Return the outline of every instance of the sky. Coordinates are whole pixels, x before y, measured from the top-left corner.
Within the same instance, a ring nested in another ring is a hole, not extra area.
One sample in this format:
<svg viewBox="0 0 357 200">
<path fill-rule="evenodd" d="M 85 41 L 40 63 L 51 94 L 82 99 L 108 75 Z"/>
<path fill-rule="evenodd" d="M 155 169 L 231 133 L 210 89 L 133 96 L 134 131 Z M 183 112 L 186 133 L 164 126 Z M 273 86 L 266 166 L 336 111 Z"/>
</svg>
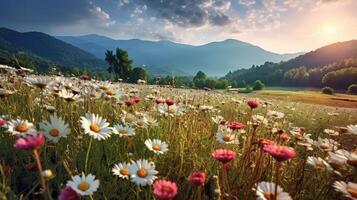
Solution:
<svg viewBox="0 0 357 200">
<path fill-rule="evenodd" d="M 357 39 L 357 0 L 0 0 L 0 26 L 14 29 L 22 32 L 27 31 L 39 31 L 54 35 L 75 35 L 98 34 L 117 39 L 129 39 L 136 38 L 148 40 L 159 40 L 164 39 L 186 44 L 199 45 L 215 41 L 219 41 L 227 39 L 235 39 L 251 43 L 267 50 L 279 53 L 289 53 L 310 51 L 325 45 L 336 42 Z"/>
</svg>

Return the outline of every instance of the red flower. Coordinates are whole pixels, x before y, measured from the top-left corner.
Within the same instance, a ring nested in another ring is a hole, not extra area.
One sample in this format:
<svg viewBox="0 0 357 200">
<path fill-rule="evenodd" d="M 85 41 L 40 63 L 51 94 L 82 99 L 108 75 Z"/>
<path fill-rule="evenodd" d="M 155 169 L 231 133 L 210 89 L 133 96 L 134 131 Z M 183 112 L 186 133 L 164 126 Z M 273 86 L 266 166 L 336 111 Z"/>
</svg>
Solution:
<svg viewBox="0 0 357 200">
<path fill-rule="evenodd" d="M 156 197 L 161 200 L 170 200 L 174 198 L 177 194 L 178 193 L 178 189 L 176 183 L 170 181 L 162 180 L 156 180 L 153 186 L 153 192 Z"/>
<path fill-rule="evenodd" d="M 278 161 L 280 162 L 283 161 L 293 158 L 296 156 L 295 150 L 286 146 L 272 145 L 265 145 L 263 148 L 264 151 L 269 154 L 273 157 Z"/>
<path fill-rule="evenodd" d="M 60 196 L 59 194 L 58 199 L 59 200 L 78 200 L 80 199 L 79 195 L 70 187 L 68 186 L 61 190 Z"/>
<path fill-rule="evenodd" d="M 21 138 L 17 139 L 17 140 L 14 146 L 16 149 L 29 150 L 33 150 L 41 148 L 44 144 L 45 142 L 45 138 L 43 134 L 41 133 L 38 134 L 33 136 L 34 135 L 30 135 L 25 138 Z"/>
<path fill-rule="evenodd" d="M 166 104 L 170 106 L 175 104 L 175 101 L 173 99 L 169 98 L 166 99 Z"/>
<path fill-rule="evenodd" d="M 125 103 L 127 106 L 131 106 L 135 104 L 136 103 L 134 99 L 129 99 L 125 101 Z"/>
<path fill-rule="evenodd" d="M 161 104 L 165 103 L 165 99 L 160 98 L 156 98 L 155 101 L 156 104 Z"/>
<path fill-rule="evenodd" d="M 240 129 L 244 128 L 246 126 L 244 124 L 239 122 L 231 121 L 232 122 L 228 122 L 227 126 L 231 129 L 233 130 Z"/>
<path fill-rule="evenodd" d="M 139 96 L 134 96 L 133 99 L 135 102 L 135 103 L 139 103 L 141 99 L 140 98 Z"/>
<path fill-rule="evenodd" d="M 0 118 L 0 127 L 4 126 L 6 121 L 4 119 Z"/>
<path fill-rule="evenodd" d="M 218 149 L 212 152 L 213 159 L 214 158 L 219 161 L 223 163 L 227 163 L 235 159 L 236 157 L 236 153 L 233 151 L 226 149 Z"/>
<path fill-rule="evenodd" d="M 249 99 L 247 102 L 248 106 L 252 109 L 257 108 L 260 104 L 258 100 L 254 99 Z"/>
<path fill-rule="evenodd" d="M 206 176 L 205 172 L 193 172 L 189 177 L 189 179 L 188 177 L 190 183 L 197 186 L 202 186 L 204 185 L 206 180 Z"/>
</svg>

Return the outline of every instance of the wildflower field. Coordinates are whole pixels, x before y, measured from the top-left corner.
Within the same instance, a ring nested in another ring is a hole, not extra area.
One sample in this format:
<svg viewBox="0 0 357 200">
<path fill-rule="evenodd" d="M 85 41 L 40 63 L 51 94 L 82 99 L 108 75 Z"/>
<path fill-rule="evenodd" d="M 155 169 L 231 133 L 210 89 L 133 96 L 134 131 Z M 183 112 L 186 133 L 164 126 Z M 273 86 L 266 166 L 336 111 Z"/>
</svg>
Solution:
<svg viewBox="0 0 357 200">
<path fill-rule="evenodd" d="M 225 91 L 212 91 L 180 89 L 146 85 L 124 84 L 74 78 L 30 76 L 10 78 L 2 75 L 0 94 L 0 199 L 7 199 L 196 199 L 249 199 L 272 200 L 305 199 L 357 199 L 357 109 L 328 106 L 246 94 L 232 94 Z"/>
</svg>

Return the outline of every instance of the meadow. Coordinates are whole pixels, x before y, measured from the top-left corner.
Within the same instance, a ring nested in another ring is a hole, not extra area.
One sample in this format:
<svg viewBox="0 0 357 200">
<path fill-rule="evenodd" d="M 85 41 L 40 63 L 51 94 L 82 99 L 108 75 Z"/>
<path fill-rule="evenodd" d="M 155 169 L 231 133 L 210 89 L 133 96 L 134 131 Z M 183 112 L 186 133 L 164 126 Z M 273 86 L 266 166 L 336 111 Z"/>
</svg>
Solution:
<svg viewBox="0 0 357 200">
<path fill-rule="evenodd" d="M 26 77 L 0 76 L 0 104 L 0 199 L 209 199 L 256 199 L 277 200 L 300 199 L 357 199 L 357 114 L 356 97 L 349 95 L 328 96 L 312 92 L 265 91 L 249 94 L 233 94 L 226 91 L 210 91 L 162 87 L 151 85 L 128 84 L 73 78 L 32 76 Z"/>
</svg>

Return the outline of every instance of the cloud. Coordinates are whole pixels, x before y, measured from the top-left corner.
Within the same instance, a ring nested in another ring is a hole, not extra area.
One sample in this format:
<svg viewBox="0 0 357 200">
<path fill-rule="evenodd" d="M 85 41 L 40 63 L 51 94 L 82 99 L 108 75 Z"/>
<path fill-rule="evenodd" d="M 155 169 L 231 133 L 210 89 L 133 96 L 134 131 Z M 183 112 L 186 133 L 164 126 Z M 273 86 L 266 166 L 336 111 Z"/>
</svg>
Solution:
<svg viewBox="0 0 357 200">
<path fill-rule="evenodd" d="M 245 6 L 250 6 L 255 4 L 255 0 L 239 0 L 239 3 Z"/>
<path fill-rule="evenodd" d="M 0 13 L 0 22 L 1 26 L 4 26 L 17 29 L 46 31 L 63 26 L 68 26 L 73 25 L 84 24 L 96 27 L 107 27 L 115 24 L 115 20 L 112 20 L 107 12 L 106 12 L 100 7 L 88 0 L 63 0 L 59 1 L 45 0 L 37 0 L 33 1 L 27 0 L 20 0 L 16 1 L 10 0 L 1 0 Z"/>
<path fill-rule="evenodd" d="M 146 5 L 148 11 L 156 16 L 156 17 L 170 21 L 172 23 L 182 27 L 200 27 L 209 24 L 216 26 L 223 26 L 228 24 L 231 22 L 229 16 L 225 14 L 225 11 L 229 9 L 231 2 L 228 0 L 159 0 L 136 0 L 136 5 Z"/>
</svg>

